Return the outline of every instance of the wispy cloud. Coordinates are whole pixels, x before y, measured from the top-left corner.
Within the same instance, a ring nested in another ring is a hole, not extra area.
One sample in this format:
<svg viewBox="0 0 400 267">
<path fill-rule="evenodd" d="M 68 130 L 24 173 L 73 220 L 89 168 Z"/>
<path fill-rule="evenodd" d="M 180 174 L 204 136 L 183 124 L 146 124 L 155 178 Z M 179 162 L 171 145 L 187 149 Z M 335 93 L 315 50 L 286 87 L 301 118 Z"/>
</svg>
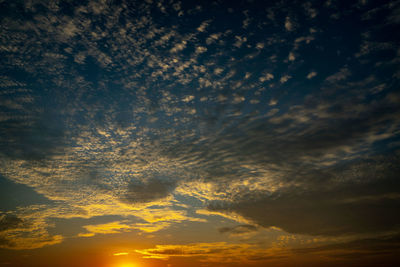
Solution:
<svg viewBox="0 0 400 267">
<path fill-rule="evenodd" d="M 216 243 L 199 243 L 184 245 L 156 245 L 156 248 L 150 249 L 136 250 L 136 252 L 142 254 L 147 258 L 163 259 L 165 260 L 171 257 L 200 257 L 200 261 L 209 262 L 217 262 L 221 263 L 226 262 L 240 262 L 244 263 L 271 260 L 287 256 L 287 253 L 279 249 L 272 249 L 266 250 L 253 248 L 252 245 L 244 244 L 231 244 L 223 242 Z"/>
</svg>

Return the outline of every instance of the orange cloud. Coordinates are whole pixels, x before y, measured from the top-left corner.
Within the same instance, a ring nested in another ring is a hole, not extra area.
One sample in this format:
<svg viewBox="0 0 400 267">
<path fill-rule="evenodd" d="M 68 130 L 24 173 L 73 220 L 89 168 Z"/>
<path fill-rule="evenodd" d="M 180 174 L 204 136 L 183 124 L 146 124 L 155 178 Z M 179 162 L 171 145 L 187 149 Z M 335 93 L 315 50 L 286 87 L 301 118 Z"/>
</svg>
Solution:
<svg viewBox="0 0 400 267">
<path fill-rule="evenodd" d="M 83 237 L 88 237 L 93 236 L 96 234 L 110 234 L 119 233 L 132 229 L 132 226 L 117 221 L 114 222 L 106 223 L 107 224 L 89 225 L 83 227 L 89 232 L 87 233 L 82 233 L 78 234 L 78 236 Z"/>
<path fill-rule="evenodd" d="M 281 248 L 271 248 L 267 249 L 259 248 L 251 244 L 231 244 L 224 242 L 216 242 L 212 243 L 199 243 L 180 245 L 156 245 L 156 248 L 135 250 L 138 253 L 143 254 L 143 258 L 149 258 L 165 260 L 169 259 L 171 257 L 195 257 L 200 258 L 200 261 L 211 262 L 248 262 L 253 261 L 274 259 L 277 257 L 288 257 L 288 251 Z"/>
</svg>

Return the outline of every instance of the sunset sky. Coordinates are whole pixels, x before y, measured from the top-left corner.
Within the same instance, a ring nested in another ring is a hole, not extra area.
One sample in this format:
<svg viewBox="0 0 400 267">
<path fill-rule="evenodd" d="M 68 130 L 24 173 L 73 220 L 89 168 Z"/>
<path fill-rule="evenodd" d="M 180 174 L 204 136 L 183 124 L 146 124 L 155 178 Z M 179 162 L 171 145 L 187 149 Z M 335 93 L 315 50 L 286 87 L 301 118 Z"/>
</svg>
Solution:
<svg viewBox="0 0 400 267">
<path fill-rule="evenodd" d="M 94 1 L 0 0 L 0 266 L 75 267 L 180 267 L 203 266 L 400 266 L 400 97 L 400 0 L 249 1 L 104 0 Z"/>
</svg>

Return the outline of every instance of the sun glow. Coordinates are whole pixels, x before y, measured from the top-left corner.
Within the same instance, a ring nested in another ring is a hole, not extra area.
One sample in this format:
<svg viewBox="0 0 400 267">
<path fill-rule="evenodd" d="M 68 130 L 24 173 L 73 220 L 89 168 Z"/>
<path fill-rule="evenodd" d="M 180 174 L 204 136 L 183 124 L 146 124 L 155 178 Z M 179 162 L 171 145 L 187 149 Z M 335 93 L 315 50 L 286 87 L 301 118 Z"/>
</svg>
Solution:
<svg viewBox="0 0 400 267">
<path fill-rule="evenodd" d="M 130 254 L 127 252 L 121 252 L 119 253 L 115 253 L 112 255 L 117 256 L 122 256 Z"/>
<path fill-rule="evenodd" d="M 129 262 L 130 263 L 121 263 L 116 266 L 118 267 L 140 267 L 138 264 Z"/>
</svg>

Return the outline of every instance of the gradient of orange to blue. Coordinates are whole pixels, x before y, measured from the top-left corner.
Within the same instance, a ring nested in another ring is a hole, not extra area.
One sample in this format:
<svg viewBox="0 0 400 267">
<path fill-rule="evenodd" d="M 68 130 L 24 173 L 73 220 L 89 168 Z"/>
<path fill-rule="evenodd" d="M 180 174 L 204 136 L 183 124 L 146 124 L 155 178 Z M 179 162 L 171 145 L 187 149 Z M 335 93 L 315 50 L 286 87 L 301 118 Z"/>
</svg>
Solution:
<svg viewBox="0 0 400 267">
<path fill-rule="evenodd" d="M 400 266 L 400 34 L 400 0 L 282 0 L 278 1 L 110 0 L 0 0 L 0 266 L 41 267 L 177 267 L 210 266 L 240 267 L 255 266 Z"/>
</svg>

